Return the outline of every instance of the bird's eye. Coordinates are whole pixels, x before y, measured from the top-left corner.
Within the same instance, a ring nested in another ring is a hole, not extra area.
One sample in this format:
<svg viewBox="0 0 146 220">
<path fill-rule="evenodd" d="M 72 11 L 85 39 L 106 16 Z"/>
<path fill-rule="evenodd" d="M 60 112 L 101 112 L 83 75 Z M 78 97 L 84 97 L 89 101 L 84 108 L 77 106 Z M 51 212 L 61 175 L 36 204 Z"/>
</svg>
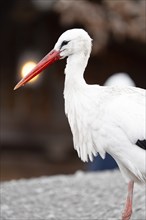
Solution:
<svg viewBox="0 0 146 220">
<path fill-rule="evenodd" d="M 60 47 L 61 48 L 69 43 L 69 41 L 63 41 Z"/>
</svg>

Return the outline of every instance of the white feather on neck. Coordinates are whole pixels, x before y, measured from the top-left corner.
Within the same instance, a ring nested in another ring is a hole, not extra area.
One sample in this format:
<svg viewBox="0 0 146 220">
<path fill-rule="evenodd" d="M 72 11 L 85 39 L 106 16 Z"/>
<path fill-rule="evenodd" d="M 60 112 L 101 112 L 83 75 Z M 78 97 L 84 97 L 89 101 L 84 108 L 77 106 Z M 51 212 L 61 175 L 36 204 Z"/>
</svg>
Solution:
<svg viewBox="0 0 146 220">
<path fill-rule="evenodd" d="M 89 113 L 89 115 L 91 110 L 90 108 L 90 104 L 91 98 L 88 92 L 89 85 L 85 82 L 83 75 L 88 62 L 89 54 L 80 53 L 78 54 L 72 55 L 68 57 L 65 72 L 65 87 L 64 91 L 65 107 L 65 112 L 68 118 L 71 129 L 73 136 L 74 147 L 77 151 L 78 152 L 78 156 L 84 161 L 88 161 L 88 157 L 89 157 L 91 161 L 93 158 L 93 154 L 94 156 L 97 154 L 97 150 L 94 143 L 93 142 L 92 134 L 90 129 L 88 129 L 88 126 L 90 118 L 87 114 Z M 99 153 L 104 156 L 105 152 L 103 152 L 99 150 Z M 82 130 L 82 132 L 79 131 Z"/>
</svg>

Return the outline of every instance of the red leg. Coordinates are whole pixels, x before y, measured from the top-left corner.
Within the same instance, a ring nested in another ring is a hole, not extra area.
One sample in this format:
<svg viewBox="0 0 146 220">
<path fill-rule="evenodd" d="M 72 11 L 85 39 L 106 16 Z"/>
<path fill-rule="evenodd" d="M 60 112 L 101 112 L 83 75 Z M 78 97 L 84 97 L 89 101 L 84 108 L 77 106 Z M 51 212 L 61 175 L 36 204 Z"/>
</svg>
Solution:
<svg viewBox="0 0 146 220">
<path fill-rule="evenodd" d="M 132 205 L 133 195 L 134 181 L 130 181 L 128 184 L 128 193 L 126 201 L 125 208 L 122 215 L 122 220 L 129 220 L 132 214 Z"/>
</svg>

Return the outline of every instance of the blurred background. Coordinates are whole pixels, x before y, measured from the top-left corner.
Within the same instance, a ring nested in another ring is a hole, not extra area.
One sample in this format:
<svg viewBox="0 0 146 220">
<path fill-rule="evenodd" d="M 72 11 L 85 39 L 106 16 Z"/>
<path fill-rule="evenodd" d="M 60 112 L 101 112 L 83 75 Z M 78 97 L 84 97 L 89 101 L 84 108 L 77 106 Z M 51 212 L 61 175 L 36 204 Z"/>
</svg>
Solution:
<svg viewBox="0 0 146 220">
<path fill-rule="evenodd" d="M 146 0 L 80 0 L 76 1 L 72 0 L 12 0 L 10 1 L 1 1 L 0 24 L 1 29 L 0 40 L 1 47 L 0 60 L 0 73 L 1 77 L 0 82 L 0 131 L 1 153 L 0 175 L 2 180 L 36 177 L 44 175 L 64 174 L 73 173 L 77 170 L 88 170 L 88 164 L 81 162 L 73 148 L 72 137 L 68 123 L 64 113 L 64 103 L 63 96 L 65 59 L 56 63 L 32 82 L 19 90 L 13 91 L 14 86 L 25 73 L 37 62 L 52 49 L 58 38 L 65 30 L 72 28 L 84 28 L 90 35 L 93 39 L 93 49 L 85 75 L 87 83 L 96 83 L 103 85 L 112 74 L 120 72 L 127 72 L 137 86 L 142 88 L 146 88 L 146 82 L 145 78 L 146 70 L 146 29 L 145 25 L 146 17 L 145 11 L 146 5 Z"/>
</svg>

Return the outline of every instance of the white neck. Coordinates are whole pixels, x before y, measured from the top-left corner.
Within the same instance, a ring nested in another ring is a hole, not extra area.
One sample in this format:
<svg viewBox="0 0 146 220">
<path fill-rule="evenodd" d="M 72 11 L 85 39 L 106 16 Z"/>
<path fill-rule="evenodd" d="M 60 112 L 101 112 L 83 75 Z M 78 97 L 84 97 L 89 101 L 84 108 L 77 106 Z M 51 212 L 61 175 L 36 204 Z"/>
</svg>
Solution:
<svg viewBox="0 0 146 220">
<path fill-rule="evenodd" d="M 86 56 L 83 52 L 79 52 L 81 53 L 71 55 L 67 58 L 67 62 L 65 70 L 65 89 L 69 89 L 76 88 L 78 86 L 85 85 L 86 83 L 83 76 L 84 74 L 85 69 L 87 65 L 89 57 L 89 54 L 86 54 Z"/>
</svg>

